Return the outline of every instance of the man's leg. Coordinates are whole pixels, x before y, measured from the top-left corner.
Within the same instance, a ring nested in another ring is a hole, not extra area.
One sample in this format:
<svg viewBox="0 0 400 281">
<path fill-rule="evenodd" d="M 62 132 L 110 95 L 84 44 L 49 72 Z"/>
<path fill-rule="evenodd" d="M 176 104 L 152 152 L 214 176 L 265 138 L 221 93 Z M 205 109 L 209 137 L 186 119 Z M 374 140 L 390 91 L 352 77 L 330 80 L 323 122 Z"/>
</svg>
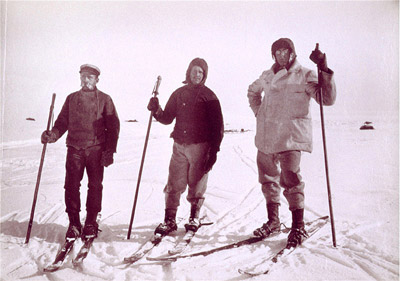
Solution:
<svg viewBox="0 0 400 281">
<path fill-rule="evenodd" d="M 305 185 L 300 174 L 301 151 L 287 151 L 279 154 L 279 159 L 281 167 L 281 176 L 280 183 L 284 190 L 283 194 L 287 198 L 289 205 L 289 209 L 292 211 L 299 209 L 304 209 L 304 189 Z"/>
<path fill-rule="evenodd" d="M 205 199 L 204 195 L 206 191 L 207 187 L 208 175 L 210 173 L 204 174 L 204 166 L 207 159 L 207 155 L 209 148 L 209 143 L 200 143 L 198 144 L 192 144 L 187 147 L 186 154 L 189 160 L 189 167 L 188 182 L 189 188 L 187 198 L 191 205 L 190 215 L 188 224 L 185 225 L 186 230 L 196 231 L 200 225 L 199 217 L 201 208 Z"/>
<path fill-rule="evenodd" d="M 97 237 L 98 227 L 97 220 L 97 214 L 101 211 L 102 205 L 102 195 L 103 187 L 102 183 L 104 175 L 104 168 L 101 164 L 101 158 L 103 147 L 99 145 L 100 146 L 95 146 L 85 149 L 86 161 L 86 169 L 88 177 L 88 189 L 86 205 L 87 214 L 83 231 L 83 235 L 87 238 L 91 236 Z"/>
<path fill-rule="evenodd" d="M 281 184 L 284 189 L 284 194 L 287 199 L 289 204 L 289 208 L 292 213 L 292 228 L 288 238 L 287 247 L 295 247 L 301 244 L 307 235 L 306 231 L 304 229 L 304 187 L 305 185 L 300 174 L 300 169 L 301 151 L 288 151 L 280 154 L 280 160 L 282 172 L 281 173 Z"/>
<path fill-rule="evenodd" d="M 65 199 L 66 211 L 68 215 L 69 219 L 69 226 L 66 235 L 67 238 L 73 239 L 79 237 L 81 233 L 81 228 L 82 228 L 79 215 L 81 206 L 80 201 L 80 183 L 83 177 L 84 170 L 85 166 L 85 158 L 81 151 L 74 149 L 76 148 L 69 147 L 67 152 L 66 165 L 66 173 L 64 189 L 65 189 Z"/>
<path fill-rule="evenodd" d="M 185 191 L 187 184 L 187 177 L 188 163 L 187 159 L 184 154 L 184 146 L 174 142 L 173 148 L 173 152 L 171 158 L 169 166 L 169 173 L 168 180 L 167 184 L 164 189 L 165 197 L 165 211 L 164 222 L 162 223 L 156 228 L 155 233 L 159 233 L 165 235 L 177 229 L 176 221 L 176 217 L 177 209 L 180 204 L 180 198 L 181 194 Z"/>
<path fill-rule="evenodd" d="M 280 230 L 279 208 L 280 204 L 280 184 L 279 186 L 280 173 L 278 165 L 278 158 L 276 154 L 266 154 L 258 150 L 257 158 L 257 162 L 259 177 L 259 181 L 262 186 L 262 192 L 266 200 L 267 212 L 267 222 L 262 226 L 254 231 L 255 235 L 263 237 L 267 237 L 274 233 L 279 232 Z"/>
</svg>

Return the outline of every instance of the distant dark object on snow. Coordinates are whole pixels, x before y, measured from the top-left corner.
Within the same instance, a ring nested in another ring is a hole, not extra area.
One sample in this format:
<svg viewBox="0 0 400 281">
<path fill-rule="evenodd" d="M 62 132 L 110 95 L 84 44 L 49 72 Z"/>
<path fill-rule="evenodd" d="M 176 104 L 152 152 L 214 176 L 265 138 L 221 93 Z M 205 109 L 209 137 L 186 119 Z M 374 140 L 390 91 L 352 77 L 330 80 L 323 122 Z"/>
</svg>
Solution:
<svg viewBox="0 0 400 281">
<path fill-rule="evenodd" d="M 133 120 L 126 120 L 126 122 L 139 122 L 135 119 Z"/>
<path fill-rule="evenodd" d="M 364 125 L 361 126 L 360 129 L 361 130 L 373 130 L 374 128 L 372 122 L 368 121 L 364 122 Z"/>
<path fill-rule="evenodd" d="M 243 133 L 248 131 L 250 130 L 246 130 L 242 128 L 240 131 L 235 129 L 232 129 L 224 130 L 224 133 L 240 133 L 238 132 Z"/>
<path fill-rule="evenodd" d="M 31 121 L 35 121 L 35 119 L 30 117 L 29 117 L 27 118 L 26 119 L 26 120 Z"/>
</svg>

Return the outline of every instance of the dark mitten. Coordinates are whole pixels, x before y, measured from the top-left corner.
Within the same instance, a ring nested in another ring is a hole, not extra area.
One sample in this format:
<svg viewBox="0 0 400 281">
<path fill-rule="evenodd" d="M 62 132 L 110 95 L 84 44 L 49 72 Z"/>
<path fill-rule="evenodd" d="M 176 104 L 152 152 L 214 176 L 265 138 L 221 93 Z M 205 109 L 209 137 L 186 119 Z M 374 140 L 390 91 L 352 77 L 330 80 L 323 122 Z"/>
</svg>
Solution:
<svg viewBox="0 0 400 281">
<path fill-rule="evenodd" d="M 205 163 L 204 169 L 205 173 L 207 173 L 211 170 L 213 166 L 216 162 L 217 158 L 217 149 L 213 148 L 211 148 L 208 153 L 207 159 Z"/>
<path fill-rule="evenodd" d="M 113 154 L 113 152 L 109 150 L 106 150 L 102 152 L 101 163 L 101 165 L 107 167 L 114 163 Z"/>
<path fill-rule="evenodd" d="M 159 101 L 157 97 L 152 97 L 149 102 L 148 106 L 147 107 L 149 111 L 153 112 L 153 114 L 159 109 L 160 105 L 159 106 Z"/>
<path fill-rule="evenodd" d="M 323 71 L 327 72 L 328 70 L 327 61 L 325 53 L 323 53 L 318 49 L 314 50 L 313 50 L 310 56 L 310 59 Z"/>
<path fill-rule="evenodd" d="M 41 142 L 42 144 L 47 143 L 52 143 L 56 142 L 57 138 L 56 134 L 54 134 L 56 133 L 48 130 L 47 130 L 43 132 L 41 136 Z"/>
</svg>

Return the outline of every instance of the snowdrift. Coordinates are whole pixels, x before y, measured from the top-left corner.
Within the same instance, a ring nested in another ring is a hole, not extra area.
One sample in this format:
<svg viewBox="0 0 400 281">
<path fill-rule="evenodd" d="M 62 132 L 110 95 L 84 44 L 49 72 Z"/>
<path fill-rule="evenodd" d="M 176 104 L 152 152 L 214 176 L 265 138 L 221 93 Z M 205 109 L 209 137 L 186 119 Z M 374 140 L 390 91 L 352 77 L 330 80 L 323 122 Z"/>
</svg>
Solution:
<svg viewBox="0 0 400 281">
<path fill-rule="evenodd" d="M 101 231 L 81 269 L 74 269 L 70 256 L 59 272 L 43 273 L 43 267 L 52 262 L 63 241 L 68 222 L 63 201 L 64 170 L 66 151 L 64 137 L 55 144 L 48 145 L 31 236 L 29 244 L 24 244 L 42 146 L 39 139 L 28 141 L 3 144 L 1 195 L 0 239 L 1 251 L 1 280 L 241 280 L 249 278 L 238 273 L 238 268 L 263 263 L 285 244 L 286 235 L 280 235 L 270 240 L 214 253 L 210 255 L 187 258 L 168 263 L 153 262 L 143 259 L 130 266 L 122 264 L 123 258 L 137 250 L 150 236 L 164 215 L 164 196 L 162 191 L 167 180 L 169 160 L 173 141 L 168 137 L 173 126 L 164 126 L 158 123 L 153 124 L 140 186 L 139 196 L 131 238 L 127 239 L 128 230 L 147 124 L 136 122 L 122 122 L 121 136 L 114 164 L 105 170 Z M 329 223 L 302 246 L 273 267 L 268 275 L 252 278 L 256 280 L 399 280 L 399 247 L 398 155 L 396 122 L 376 121 L 376 130 L 359 131 L 359 121 L 328 120 L 326 124 L 333 207 L 335 218 L 337 248 L 332 247 L 331 228 Z M 214 223 L 200 229 L 185 253 L 201 251 L 218 247 L 250 237 L 254 229 L 266 221 L 265 201 L 257 181 L 256 150 L 254 146 L 254 119 L 248 124 L 225 128 L 232 131 L 247 128 L 239 134 L 225 134 L 218 160 L 210 175 L 203 212 Z M 302 154 L 302 173 L 306 186 L 306 202 L 305 221 L 329 214 L 319 122 L 314 121 L 314 152 Z M 183 225 L 189 214 L 189 206 L 183 194 L 177 216 L 183 218 L 177 231 L 148 254 L 153 257 L 166 253 L 184 233 Z M 289 227 L 291 218 L 286 201 L 282 195 L 280 213 L 281 221 Z M 87 180 L 85 175 L 81 189 L 82 210 L 80 218 L 84 219 Z M 75 256 L 82 242 L 78 241 L 70 255 Z"/>
</svg>

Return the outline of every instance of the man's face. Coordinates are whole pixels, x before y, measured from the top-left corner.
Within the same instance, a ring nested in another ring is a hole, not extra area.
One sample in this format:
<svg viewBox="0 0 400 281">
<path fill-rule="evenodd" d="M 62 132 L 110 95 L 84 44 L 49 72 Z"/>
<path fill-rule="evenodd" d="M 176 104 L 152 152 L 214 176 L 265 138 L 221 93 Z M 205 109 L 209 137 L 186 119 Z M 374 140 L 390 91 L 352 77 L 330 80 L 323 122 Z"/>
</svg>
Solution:
<svg viewBox="0 0 400 281">
<path fill-rule="evenodd" d="M 204 72 L 202 68 L 198 66 L 193 66 L 190 73 L 190 79 L 192 83 L 192 84 L 196 85 L 200 84 L 203 79 L 204 75 Z"/>
<path fill-rule="evenodd" d="M 275 53 L 276 62 L 281 66 L 284 67 L 289 63 L 290 54 L 289 49 L 283 48 L 279 48 Z"/>
<path fill-rule="evenodd" d="M 81 86 L 84 90 L 91 90 L 95 89 L 96 85 L 97 84 L 99 80 L 97 76 L 97 75 L 91 73 L 86 71 L 82 71 L 80 74 Z"/>
</svg>

